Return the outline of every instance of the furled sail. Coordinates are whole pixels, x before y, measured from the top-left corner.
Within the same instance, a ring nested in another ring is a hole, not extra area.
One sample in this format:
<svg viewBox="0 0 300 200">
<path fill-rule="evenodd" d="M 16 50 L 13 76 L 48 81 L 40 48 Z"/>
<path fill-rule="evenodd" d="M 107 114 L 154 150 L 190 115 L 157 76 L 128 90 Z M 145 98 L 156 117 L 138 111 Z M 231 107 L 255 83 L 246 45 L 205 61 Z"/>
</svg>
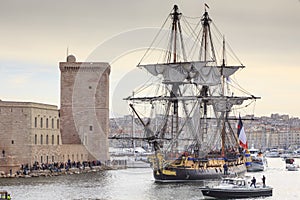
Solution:
<svg viewBox="0 0 300 200">
<path fill-rule="evenodd" d="M 221 78 L 220 67 L 212 66 L 207 65 L 208 62 L 200 61 L 194 62 L 171 63 L 140 65 L 137 66 L 145 69 L 154 76 L 162 75 L 165 82 L 181 82 L 185 80 L 192 80 L 196 83 L 200 85 L 204 85 L 211 86 L 217 85 L 221 83 Z M 227 78 L 233 74 L 241 67 L 223 67 L 223 75 Z"/>
<path fill-rule="evenodd" d="M 242 104 L 244 100 L 248 99 L 248 97 L 232 98 L 225 97 L 221 97 L 221 98 L 213 100 L 212 101 L 215 106 L 215 111 L 220 112 L 227 112 L 231 111 L 232 106 L 236 105 L 240 105 Z"/>
</svg>

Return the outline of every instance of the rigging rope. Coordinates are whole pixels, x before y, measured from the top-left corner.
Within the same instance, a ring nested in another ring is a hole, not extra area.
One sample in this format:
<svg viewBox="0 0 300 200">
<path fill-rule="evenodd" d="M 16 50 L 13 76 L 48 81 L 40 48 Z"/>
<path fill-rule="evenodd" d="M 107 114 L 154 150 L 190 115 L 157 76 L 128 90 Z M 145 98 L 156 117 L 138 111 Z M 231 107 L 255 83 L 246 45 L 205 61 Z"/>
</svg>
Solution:
<svg viewBox="0 0 300 200">
<path fill-rule="evenodd" d="M 145 53 L 142 57 L 139 63 L 140 64 L 148 52 L 149 52 L 157 38 L 160 34 L 163 28 L 170 17 L 170 15 L 169 15 L 164 22 L 159 31 L 154 38 L 150 45 L 147 49 Z"/>
</svg>

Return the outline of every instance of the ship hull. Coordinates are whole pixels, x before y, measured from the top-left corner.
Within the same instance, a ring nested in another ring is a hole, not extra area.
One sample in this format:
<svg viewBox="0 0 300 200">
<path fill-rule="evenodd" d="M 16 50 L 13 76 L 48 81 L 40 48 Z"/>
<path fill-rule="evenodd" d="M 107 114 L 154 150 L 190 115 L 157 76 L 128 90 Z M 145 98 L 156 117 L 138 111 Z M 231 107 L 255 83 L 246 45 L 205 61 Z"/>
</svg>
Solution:
<svg viewBox="0 0 300 200">
<path fill-rule="evenodd" d="M 207 188 L 203 188 L 205 189 L 201 189 L 204 196 L 211 197 L 218 199 L 231 199 L 244 198 L 248 198 L 265 197 L 272 196 L 272 188 L 253 188 L 247 189 L 249 188 L 235 189 L 221 189 Z"/>
<path fill-rule="evenodd" d="M 266 168 L 266 163 L 262 162 L 252 162 L 251 164 L 247 169 L 248 172 L 255 172 L 264 171 Z"/>
<path fill-rule="evenodd" d="M 240 175 L 244 174 L 247 170 L 245 164 L 242 165 L 232 166 L 228 168 L 229 174 L 225 175 L 221 168 L 200 169 L 184 168 L 173 168 L 161 170 L 154 170 L 153 173 L 156 182 L 168 183 L 169 182 L 189 182 L 202 181 L 210 179 L 219 179 L 232 175 Z"/>
</svg>

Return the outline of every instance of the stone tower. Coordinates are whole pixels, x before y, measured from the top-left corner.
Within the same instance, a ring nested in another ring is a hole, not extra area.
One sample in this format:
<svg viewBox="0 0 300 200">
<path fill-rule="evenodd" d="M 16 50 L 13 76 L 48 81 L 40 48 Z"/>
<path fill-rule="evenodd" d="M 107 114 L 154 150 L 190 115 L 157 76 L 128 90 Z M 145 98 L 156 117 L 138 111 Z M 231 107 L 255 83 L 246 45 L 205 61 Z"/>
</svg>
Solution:
<svg viewBox="0 0 300 200">
<path fill-rule="evenodd" d="M 72 55 L 67 56 L 67 62 L 60 62 L 59 65 L 61 73 L 61 81 L 60 124 L 61 137 L 63 144 L 83 144 L 89 153 L 88 159 L 91 160 L 97 159 L 103 161 L 108 159 L 108 142 L 109 120 L 109 84 L 110 66 L 108 63 L 100 62 L 76 62 L 76 58 Z"/>
</svg>

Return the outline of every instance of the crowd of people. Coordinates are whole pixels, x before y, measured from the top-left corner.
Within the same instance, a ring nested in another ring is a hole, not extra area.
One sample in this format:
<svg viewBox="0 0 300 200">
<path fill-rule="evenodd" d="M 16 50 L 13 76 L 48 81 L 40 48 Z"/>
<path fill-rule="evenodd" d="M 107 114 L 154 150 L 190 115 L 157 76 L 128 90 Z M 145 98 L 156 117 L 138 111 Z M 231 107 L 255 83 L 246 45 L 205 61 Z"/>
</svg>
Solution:
<svg viewBox="0 0 300 200">
<path fill-rule="evenodd" d="M 71 162 L 70 158 L 67 162 L 61 162 L 45 163 L 33 162 L 35 163 L 31 166 L 28 164 L 22 164 L 19 171 L 15 172 L 18 174 L 16 175 L 24 174 L 22 175 L 27 175 L 32 172 L 42 170 L 42 171 L 47 170 L 48 170 L 52 173 L 53 172 L 61 172 L 63 169 L 67 171 L 72 168 L 75 168 L 85 170 L 86 168 L 93 169 L 93 167 L 102 165 L 101 161 L 98 160 L 94 161 L 87 161 L 79 162 L 81 161 L 75 162 L 76 161 Z M 109 161 L 107 161 L 106 160 L 105 165 L 107 165 Z"/>
</svg>

